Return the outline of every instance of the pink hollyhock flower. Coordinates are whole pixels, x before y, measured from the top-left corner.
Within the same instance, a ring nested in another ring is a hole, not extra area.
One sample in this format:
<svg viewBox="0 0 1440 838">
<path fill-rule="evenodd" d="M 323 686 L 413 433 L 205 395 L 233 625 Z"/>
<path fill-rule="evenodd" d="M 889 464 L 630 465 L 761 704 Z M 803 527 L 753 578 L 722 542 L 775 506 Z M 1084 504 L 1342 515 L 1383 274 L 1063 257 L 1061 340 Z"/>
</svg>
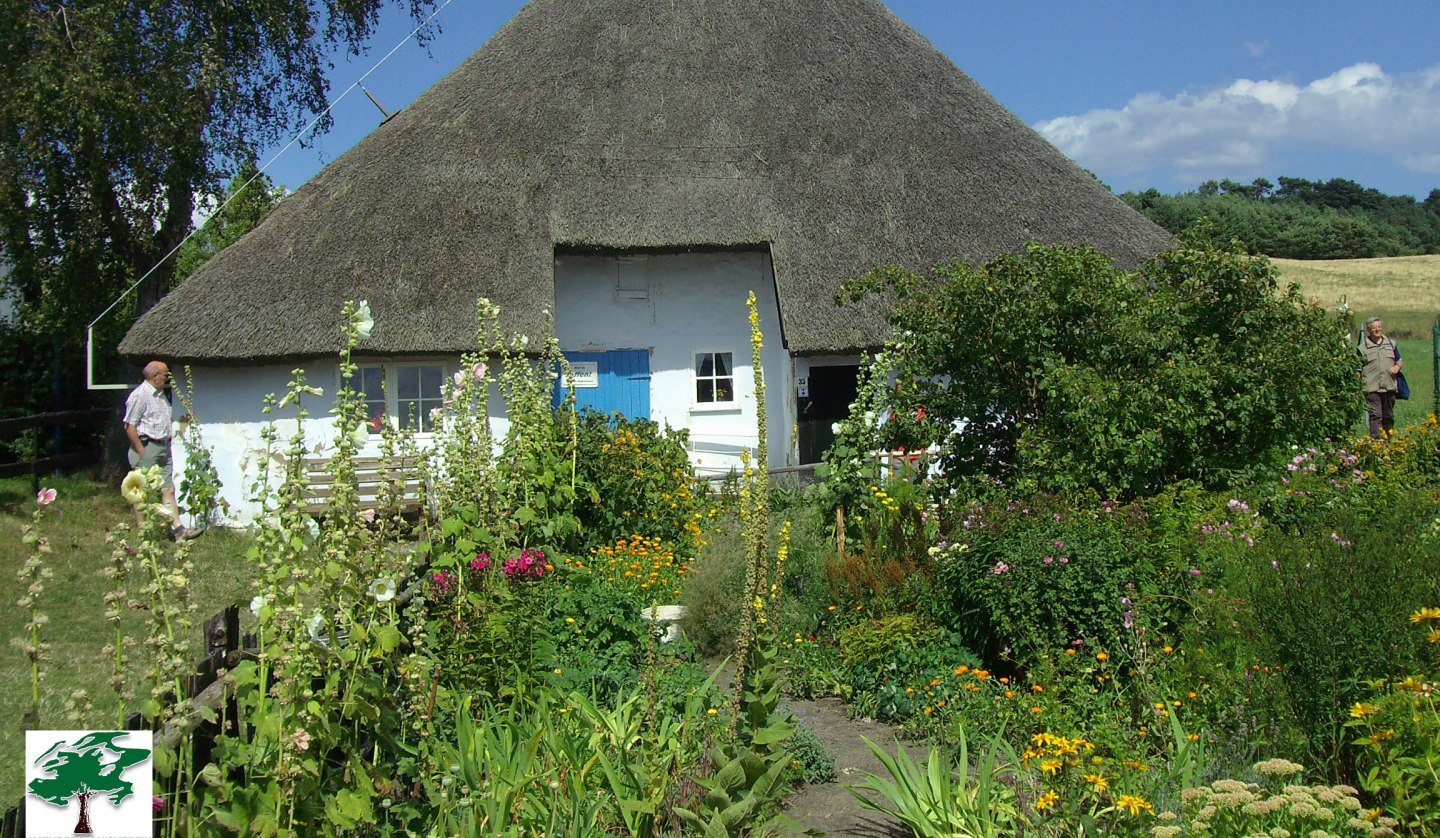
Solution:
<svg viewBox="0 0 1440 838">
<path fill-rule="evenodd" d="M 55 501 L 58 492 L 53 488 L 41 488 L 37 494 L 37 501 L 39 505 L 46 506 Z"/>
<path fill-rule="evenodd" d="M 476 363 L 473 368 L 472 373 L 476 381 L 484 381 L 487 371 L 487 366 L 483 363 Z"/>
<path fill-rule="evenodd" d="M 152 796 L 152 813 L 160 813 L 165 807 L 165 798 L 158 796 Z"/>
<path fill-rule="evenodd" d="M 483 552 L 478 554 L 471 560 L 470 565 L 471 570 L 477 572 L 483 572 L 487 571 L 491 568 L 492 563 L 488 554 Z"/>
</svg>

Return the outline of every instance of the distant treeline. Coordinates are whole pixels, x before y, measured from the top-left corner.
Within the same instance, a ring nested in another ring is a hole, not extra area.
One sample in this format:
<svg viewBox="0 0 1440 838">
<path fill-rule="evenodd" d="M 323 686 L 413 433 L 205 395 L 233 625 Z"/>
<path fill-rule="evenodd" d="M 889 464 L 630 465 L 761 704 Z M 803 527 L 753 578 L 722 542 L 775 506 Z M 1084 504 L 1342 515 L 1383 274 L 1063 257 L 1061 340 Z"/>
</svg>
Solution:
<svg viewBox="0 0 1440 838">
<path fill-rule="evenodd" d="M 1173 234 L 1191 227 L 1202 217 L 1210 218 L 1223 240 L 1239 240 L 1250 252 L 1276 257 L 1302 259 L 1366 258 L 1440 253 L 1440 189 L 1433 189 L 1423 202 L 1411 196 L 1391 196 L 1343 178 L 1320 182 L 1280 176 L 1278 185 L 1262 177 L 1247 185 L 1229 180 L 1207 181 L 1194 191 L 1165 196 L 1155 189 L 1121 194 L 1122 199 Z"/>
</svg>

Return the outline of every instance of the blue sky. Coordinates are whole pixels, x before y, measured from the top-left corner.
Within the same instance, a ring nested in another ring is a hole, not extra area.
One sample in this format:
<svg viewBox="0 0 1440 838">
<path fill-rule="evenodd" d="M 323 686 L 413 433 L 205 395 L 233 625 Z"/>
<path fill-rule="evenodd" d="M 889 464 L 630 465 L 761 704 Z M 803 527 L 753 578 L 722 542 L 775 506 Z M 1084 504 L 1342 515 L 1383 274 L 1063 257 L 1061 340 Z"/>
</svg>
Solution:
<svg viewBox="0 0 1440 838">
<path fill-rule="evenodd" d="M 1440 184 L 1440 3 L 1435 0 L 1308 0 L 1168 0 L 984 0 L 962 3 L 939 0 L 891 0 L 886 4 L 1006 106 L 1118 192 L 1154 186 L 1166 193 L 1190 189 L 1207 179 L 1291 176 L 1317 180 L 1344 177 L 1392 194 L 1426 195 Z M 518 0 L 453 0 L 437 17 L 442 29 L 425 49 L 409 42 L 371 73 L 364 84 L 392 112 L 404 106 L 465 59 L 524 4 Z M 291 147 L 268 169 L 273 181 L 294 189 L 379 124 L 380 114 L 357 88 L 335 106 L 335 127 L 311 148 Z M 400 42 L 414 25 L 403 13 L 388 11 L 367 55 L 357 58 L 336 57 L 331 96 L 338 96 Z"/>
</svg>

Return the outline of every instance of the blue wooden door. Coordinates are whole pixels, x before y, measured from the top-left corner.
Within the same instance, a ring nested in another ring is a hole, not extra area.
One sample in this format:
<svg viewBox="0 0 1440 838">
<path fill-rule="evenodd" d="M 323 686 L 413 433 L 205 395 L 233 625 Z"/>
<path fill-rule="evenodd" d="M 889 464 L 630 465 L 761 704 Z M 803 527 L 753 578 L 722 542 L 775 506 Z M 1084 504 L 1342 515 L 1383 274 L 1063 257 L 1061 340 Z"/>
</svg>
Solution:
<svg viewBox="0 0 1440 838">
<path fill-rule="evenodd" d="M 644 348 L 599 352 L 567 352 L 563 353 L 575 372 L 577 409 L 588 407 L 604 413 L 618 412 L 630 418 L 650 419 L 650 384 L 649 351 Z M 564 399 L 565 391 L 562 381 L 557 387 L 554 401 L 557 405 Z M 589 376 L 588 364 L 596 367 L 594 377 Z"/>
</svg>

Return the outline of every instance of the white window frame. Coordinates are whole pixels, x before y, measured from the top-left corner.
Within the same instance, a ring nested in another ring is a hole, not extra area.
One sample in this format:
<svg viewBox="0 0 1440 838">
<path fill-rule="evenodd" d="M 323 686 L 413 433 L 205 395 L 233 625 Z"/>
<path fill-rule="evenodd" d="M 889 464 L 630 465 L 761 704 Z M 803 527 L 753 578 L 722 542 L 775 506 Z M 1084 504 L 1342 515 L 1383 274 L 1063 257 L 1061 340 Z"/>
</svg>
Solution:
<svg viewBox="0 0 1440 838">
<path fill-rule="evenodd" d="M 447 380 L 452 376 L 456 367 L 453 359 L 429 358 L 411 359 L 357 360 L 357 379 L 368 369 L 381 369 L 385 399 L 385 417 L 391 426 L 399 429 L 401 420 L 399 378 L 401 369 L 417 369 L 427 367 L 439 368 L 441 394 L 432 398 L 422 396 L 417 400 L 421 407 L 416 416 L 419 427 L 414 433 L 420 438 L 429 438 L 435 430 L 428 414 L 432 408 L 443 407 L 443 394 Z M 372 426 L 369 432 L 373 435 L 378 433 Z"/>
<path fill-rule="evenodd" d="M 692 353 L 692 362 L 691 366 L 692 382 L 691 392 L 693 409 L 701 411 L 710 410 L 732 410 L 739 405 L 735 359 L 736 353 L 730 350 L 697 350 Z M 726 379 L 730 381 L 730 398 L 726 400 L 701 401 L 698 387 L 702 381 L 710 381 L 712 385 L 712 395 L 718 391 L 714 384 Z M 714 356 L 723 355 L 729 356 L 729 374 L 722 376 L 714 373 L 714 369 L 718 366 Z M 702 359 L 706 355 L 711 356 L 712 374 L 708 376 L 702 376 L 699 371 Z"/>
</svg>

